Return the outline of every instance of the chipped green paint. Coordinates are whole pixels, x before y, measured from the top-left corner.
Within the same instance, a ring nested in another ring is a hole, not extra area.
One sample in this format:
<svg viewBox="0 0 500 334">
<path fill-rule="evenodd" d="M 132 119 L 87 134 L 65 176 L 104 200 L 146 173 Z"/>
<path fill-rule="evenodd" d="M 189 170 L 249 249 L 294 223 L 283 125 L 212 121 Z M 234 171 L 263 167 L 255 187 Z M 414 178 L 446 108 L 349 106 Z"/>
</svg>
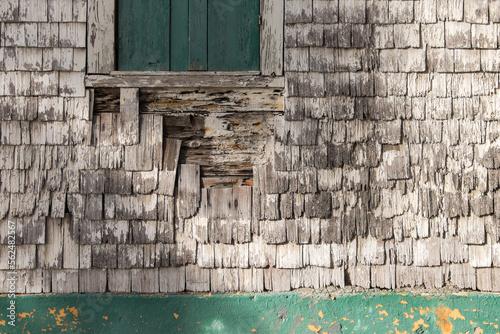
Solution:
<svg viewBox="0 0 500 334">
<path fill-rule="evenodd" d="M 33 295 L 16 297 L 16 327 L 8 326 L 7 309 L 10 299 L 6 296 L 0 297 L 0 332 L 11 333 L 44 333 L 65 331 L 71 333 L 171 333 L 178 332 L 197 333 L 408 333 L 500 333 L 500 295 L 472 293 L 468 294 L 437 294 L 381 293 L 349 293 L 298 294 L 294 293 L 279 294 L 171 295 Z"/>
</svg>

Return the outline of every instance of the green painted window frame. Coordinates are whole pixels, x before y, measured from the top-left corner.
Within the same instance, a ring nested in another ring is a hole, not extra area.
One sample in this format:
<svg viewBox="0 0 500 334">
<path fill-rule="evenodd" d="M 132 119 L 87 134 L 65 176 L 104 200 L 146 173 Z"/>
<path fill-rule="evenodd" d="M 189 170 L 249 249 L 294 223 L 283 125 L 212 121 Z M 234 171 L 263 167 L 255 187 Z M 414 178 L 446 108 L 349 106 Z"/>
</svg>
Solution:
<svg viewBox="0 0 500 334">
<path fill-rule="evenodd" d="M 284 44 L 284 0 L 260 0 L 260 69 L 255 71 L 184 71 L 180 72 L 174 71 L 116 71 L 116 5 L 115 0 L 88 0 L 88 25 L 87 72 L 88 76 L 99 75 L 108 75 L 112 77 L 132 76 L 137 75 L 142 76 L 147 75 L 152 77 L 178 75 L 182 76 L 193 73 L 197 75 L 219 75 L 234 76 L 236 82 L 243 76 L 283 76 Z"/>
</svg>

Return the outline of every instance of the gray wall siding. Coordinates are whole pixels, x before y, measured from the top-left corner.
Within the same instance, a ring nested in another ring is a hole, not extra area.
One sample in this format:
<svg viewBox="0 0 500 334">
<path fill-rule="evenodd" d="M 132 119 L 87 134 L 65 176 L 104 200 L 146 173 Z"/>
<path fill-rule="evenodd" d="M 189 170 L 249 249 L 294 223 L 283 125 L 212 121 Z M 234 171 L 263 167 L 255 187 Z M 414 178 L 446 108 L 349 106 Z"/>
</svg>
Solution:
<svg viewBox="0 0 500 334">
<path fill-rule="evenodd" d="M 86 0 L 2 0 L 0 10 L 0 292 L 8 292 L 8 221 L 16 222 L 18 293 L 99 293 L 104 292 L 143 293 L 193 291 L 286 291 L 302 287 L 350 286 L 392 289 L 407 287 L 440 288 L 446 286 L 485 291 L 500 291 L 500 196 L 500 143 L 498 23 L 500 19 L 500 1 L 455 0 L 445 1 L 284 0 L 284 58 L 285 100 L 284 111 L 266 119 L 262 155 L 253 159 L 253 182 L 222 188 L 211 187 L 202 177 L 200 166 L 183 162 L 180 140 L 167 137 L 162 114 L 139 112 L 139 89 L 120 89 L 117 113 L 93 113 L 91 90 L 85 87 L 86 64 L 87 4 Z M 218 113 L 205 117 L 205 138 L 216 138 L 229 129 Z M 223 155 L 214 165 L 227 163 Z"/>
</svg>

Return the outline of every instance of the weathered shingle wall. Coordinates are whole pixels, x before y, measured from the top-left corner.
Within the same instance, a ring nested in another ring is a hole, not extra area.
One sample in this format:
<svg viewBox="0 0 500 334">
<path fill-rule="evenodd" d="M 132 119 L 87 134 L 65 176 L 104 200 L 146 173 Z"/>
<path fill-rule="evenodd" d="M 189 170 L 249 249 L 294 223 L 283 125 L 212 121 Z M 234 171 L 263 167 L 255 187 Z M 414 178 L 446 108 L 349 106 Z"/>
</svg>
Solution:
<svg viewBox="0 0 500 334">
<path fill-rule="evenodd" d="M 331 1 L 287 1 L 285 20 L 287 98 L 285 115 L 276 137 L 276 170 L 288 179 L 288 194 L 280 195 L 283 217 L 303 216 L 311 218 L 311 233 L 301 239 L 303 222 L 299 223 L 298 241 L 347 243 L 354 251 L 346 251 L 335 244 L 331 246 L 333 264 L 336 257 L 346 258 L 346 278 L 351 284 L 366 287 L 394 288 L 421 286 L 436 288 L 449 284 L 468 289 L 498 290 L 498 250 L 499 226 L 495 204 L 498 190 L 496 158 L 498 154 L 498 50 L 499 1 L 435 1 Z M 297 211 L 282 209 L 293 195 L 289 207 L 302 202 Z"/>
<path fill-rule="evenodd" d="M 428 289 L 451 285 L 464 289 L 500 291 L 500 255 L 497 199 L 500 183 L 498 107 L 498 29 L 500 1 L 459 0 L 439 1 L 285 0 L 285 113 L 275 117 L 262 160 L 254 166 L 253 186 L 210 188 L 201 183 L 199 166 L 179 164 L 179 143 L 163 132 L 163 115 L 138 114 L 137 90 L 122 90 L 119 113 L 92 114 L 91 92 L 84 87 L 86 52 L 86 0 L 5 0 L 0 2 L 0 121 L 0 242 L 0 291 L 7 291 L 8 253 L 8 219 L 17 223 L 17 292 L 86 292 L 283 291 L 301 287 L 348 286 L 393 288 L 423 286 Z M 212 131 L 226 131 L 224 124 L 214 123 Z"/>
</svg>

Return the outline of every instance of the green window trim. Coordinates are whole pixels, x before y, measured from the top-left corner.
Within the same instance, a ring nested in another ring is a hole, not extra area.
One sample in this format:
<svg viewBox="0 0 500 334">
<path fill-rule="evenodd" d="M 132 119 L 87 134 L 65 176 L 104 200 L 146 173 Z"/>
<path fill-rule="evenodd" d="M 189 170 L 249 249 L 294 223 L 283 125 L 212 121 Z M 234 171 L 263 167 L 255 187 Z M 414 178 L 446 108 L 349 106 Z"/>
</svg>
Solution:
<svg viewBox="0 0 500 334">
<path fill-rule="evenodd" d="M 238 86 L 242 76 L 275 76 L 279 77 L 283 75 L 284 49 L 284 0 L 260 0 L 260 19 L 259 26 L 260 50 L 259 54 L 260 66 L 256 70 L 218 71 L 214 70 L 200 71 L 180 71 L 175 66 L 168 71 L 147 71 L 141 70 L 129 71 L 119 71 L 117 64 L 118 43 L 117 39 L 118 17 L 117 0 L 88 0 L 87 39 L 87 64 L 86 68 L 87 78 L 94 76 L 108 76 L 108 78 L 100 78 L 109 84 L 114 81 L 118 85 L 122 84 L 125 76 L 150 76 L 148 85 L 154 84 L 156 80 L 161 84 L 172 81 L 163 76 L 190 74 L 194 76 L 202 76 L 200 81 L 204 81 L 204 75 L 213 75 L 222 74 L 235 76 L 234 80 Z M 186 48 L 176 48 L 169 56 L 174 59 L 174 63 L 178 63 L 177 59 L 181 58 L 187 62 Z M 170 18 L 170 26 L 180 18 L 175 16 Z M 171 7 L 176 6 L 177 2 L 170 2 Z M 180 28 L 179 23 L 175 23 L 175 28 Z M 159 81 L 151 77 L 162 77 Z M 252 84 L 253 80 L 249 80 L 248 84 Z M 226 82 L 222 85 L 232 85 Z"/>
</svg>

